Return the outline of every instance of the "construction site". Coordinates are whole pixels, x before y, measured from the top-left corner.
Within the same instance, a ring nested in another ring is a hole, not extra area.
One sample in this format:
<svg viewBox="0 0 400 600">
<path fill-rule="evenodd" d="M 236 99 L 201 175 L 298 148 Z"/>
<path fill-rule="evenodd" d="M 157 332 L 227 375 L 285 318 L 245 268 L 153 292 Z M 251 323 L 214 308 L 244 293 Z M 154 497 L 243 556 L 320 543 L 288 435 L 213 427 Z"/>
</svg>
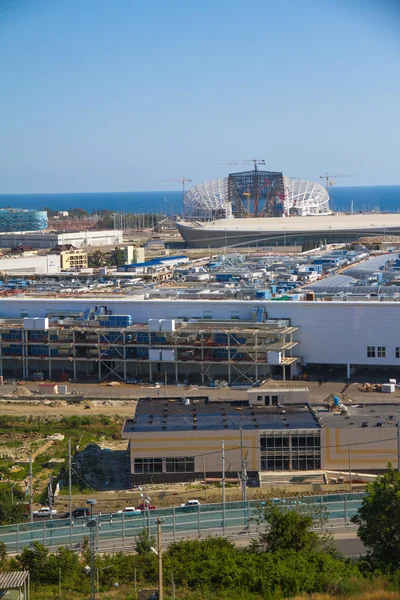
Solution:
<svg viewBox="0 0 400 600">
<path fill-rule="evenodd" d="M 291 378 L 297 358 L 292 354 L 297 345 L 292 336 L 297 328 L 290 325 L 290 320 L 265 320 L 265 311 L 261 308 L 255 309 L 252 322 L 194 320 L 190 319 L 149 319 L 147 324 L 133 324 L 131 315 L 110 315 L 105 306 L 87 310 L 82 315 L 78 312 L 60 319 L 60 314 L 42 318 L 7 319 L 0 324 L 0 375 L 28 379 L 33 377 L 60 380 L 93 378 L 102 381 L 111 377 L 123 381 L 140 378 L 143 382 L 166 381 L 172 383 L 207 383 L 223 380 L 230 384 L 241 382 L 250 384 L 277 373 L 285 380 L 287 375 Z"/>
</svg>

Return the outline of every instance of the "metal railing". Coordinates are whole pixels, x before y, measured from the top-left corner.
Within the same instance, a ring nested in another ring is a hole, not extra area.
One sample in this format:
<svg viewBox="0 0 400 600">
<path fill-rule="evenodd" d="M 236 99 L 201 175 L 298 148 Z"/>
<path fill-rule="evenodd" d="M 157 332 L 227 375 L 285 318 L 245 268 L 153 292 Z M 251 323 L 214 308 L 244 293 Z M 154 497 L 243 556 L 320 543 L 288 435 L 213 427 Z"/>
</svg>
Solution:
<svg viewBox="0 0 400 600">
<path fill-rule="evenodd" d="M 169 540 L 181 539 L 188 536 L 224 535 L 243 534 L 257 530 L 258 512 L 264 501 L 253 500 L 245 502 L 227 502 L 224 511 L 222 503 L 189 507 L 167 508 L 143 511 L 141 515 L 133 515 L 118 513 L 104 515 L 105 519 L 98 531 L 97 545 L 99 549 L 115 546 L 121 547 L 130 546 L 134 543 L 134 538 L 145 529 L 151 535 L 156 535 L 156 517 L 163 517 L 163 534 Z M 76 519 L 70 528 L 69 519 L 55 519 L 0 527 L 0 540 L 6 544 L 7 552 L 16 554 L 26 547 L 30 547 L 36 541 L 48 547 L 55 548 L 63 546 L 79 549 L 87 533 L 84 523 L 86 519 Z M 358 511 L 364 493 L 318 496 L 274 500 L 285 506 L 292 507 L 307 504 L 316 504 L 321 506 L 328 520 L 323 528 L 347 527 L 351 525 L 350 518 Z"/>
</svg>

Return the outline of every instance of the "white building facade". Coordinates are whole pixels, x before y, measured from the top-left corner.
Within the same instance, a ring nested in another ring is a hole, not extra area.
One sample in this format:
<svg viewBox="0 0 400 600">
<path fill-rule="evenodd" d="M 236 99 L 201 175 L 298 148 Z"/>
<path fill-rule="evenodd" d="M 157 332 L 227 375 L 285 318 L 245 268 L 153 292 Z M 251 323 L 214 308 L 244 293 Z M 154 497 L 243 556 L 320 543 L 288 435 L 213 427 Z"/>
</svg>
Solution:
<svg viewBox="0 0 400 600">
<path fill-rule="evenodd" d="M 321 302 L 227 301 L 165 300 L 84 298 L 63 300 L 58 298 L 37 299 L 25 297 L 20 299 L 0 299 L 0 318 L 44 317 L 53 312 L 70 314 L 73 310 L 82 311 L 104 303 L 113 314 L 131 315 L 134 323 L 147 323 L 149 319 L 188 318 L 222 320 L 252 321 L 255 308 L 264 308 L 268 319 L 289 319 L 292 326 L 298 327 L 292 338 L 298 343 L 295 354 L 299 358 L 298 365 L 345 365 L 349 377 L 353 366 L 400 366 L 400 302 Z"/>
</svg>

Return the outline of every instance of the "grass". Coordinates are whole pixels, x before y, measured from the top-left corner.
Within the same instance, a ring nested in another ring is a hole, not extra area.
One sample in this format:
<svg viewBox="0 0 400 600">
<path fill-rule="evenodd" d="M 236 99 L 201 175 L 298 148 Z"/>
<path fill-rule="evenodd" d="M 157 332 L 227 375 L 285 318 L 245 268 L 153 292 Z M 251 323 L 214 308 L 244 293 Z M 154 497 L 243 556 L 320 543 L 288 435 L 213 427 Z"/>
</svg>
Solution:
<svg viewBox="0 0 400 600">
<path fill-rule="evenodd" d="M 183 590 L 177 589 L 175 595 L 176 600 L 265 600 L 260 595 L 251 593 L 244 590 L 220 592 L 216 593 L 211 592 L 207 593 L 196 591 Z M 334 596 L 327 594 L 313 594 L 309 596 L 303 595 L 290 599 L 293 600 L 343 600 L 344 597 L 347 600 L 398 600 L 400 597 L 400 593 L 381 589 L 365 592 L 356 595 L 346 596 Z M 122 585 L 118 588 L 105 591 L 100 591 L 99 600 L 137 600 L 137 595 L 133 592 L 133 585 Z M 35 586 L 32 590 L 32 600 L 58 600 L 60 596 L 58 586 Z M 62 590 L 61 598 L 71 600 L 87 600 L 89 593 L 75 592 L 66 589 Z M 172 600 L 173 596 L 170 589 L 165 589 L 164 594 L 164 600 Z M 138 590 L 143 589 L 138 585 Z"/>
</svg>

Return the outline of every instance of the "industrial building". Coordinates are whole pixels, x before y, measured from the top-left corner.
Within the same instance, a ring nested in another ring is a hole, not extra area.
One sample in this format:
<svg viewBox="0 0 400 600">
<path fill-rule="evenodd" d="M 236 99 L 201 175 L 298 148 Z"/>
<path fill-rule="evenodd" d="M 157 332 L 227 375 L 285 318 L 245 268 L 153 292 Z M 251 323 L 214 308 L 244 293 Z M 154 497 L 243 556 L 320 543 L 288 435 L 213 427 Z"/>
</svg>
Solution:
<svg viewBox="0 0 400 600">
<path fill-rule="evenodd" d="M 54 255 L 38 255 L 32 252 L 27 254 L 29 255 L 21 256 L 14 255 L 12 256 L 0 257 L 0 272 L 10 273 L 15 274 L 38 275 L 55 274 L 59 273 L 61 269 L 60 256 Z"/>
<path fill-rule="evenodd" d="M 29 232 L 46 229 L 48 221 L 47 211 L 43 211 L 27 209 L 2 208 L 0 211 L 0 231 L 3 232 L 29 231 Z"/>
<path fill-rule="evenodd" d="M 376 405 L 345 407 L 335 413 L 324 407 L 311 407 L 305 404 L 285 404 L 269 405 L 253 403 L 251 398 L 242 402 L 212 401 L 207 396 L 191 398 L 144 398 L 139 401 L 133 418 L 125 420 L 122 433 L 123 438 L 129 440 L 132 479 L 134 483 L 181 481 L 222 477 L 222 441 L 224 445 L 226 477 L 237 478 L 242 469 L 242 461 L 245 456 L 247 473 L 250 478 L 271 471 L 301 472 L 318 471 L 337 471 L 349 474 L 349 470 L 369 473 L 384 470 L 390 461 L 397 468 L 397 417 L 400 405 Z M 257 394 L 264 392 L 261 387 Z"/>
<path fill-rule="evenodd" d="M 67 232 L 37 231 L 24 231 L 16 229 L 12 233 L 4 232 L 0 232 L 0 248 L 9 248 L 20 245 L 29 245 L 33 248 L 37 248 L 48 249 L 58 245 L 71 244 L 77 248 L 85 247 L 108 246 L 123 243 L 123 230 L 102 230 L 80 231 Z"/>
</svg>

